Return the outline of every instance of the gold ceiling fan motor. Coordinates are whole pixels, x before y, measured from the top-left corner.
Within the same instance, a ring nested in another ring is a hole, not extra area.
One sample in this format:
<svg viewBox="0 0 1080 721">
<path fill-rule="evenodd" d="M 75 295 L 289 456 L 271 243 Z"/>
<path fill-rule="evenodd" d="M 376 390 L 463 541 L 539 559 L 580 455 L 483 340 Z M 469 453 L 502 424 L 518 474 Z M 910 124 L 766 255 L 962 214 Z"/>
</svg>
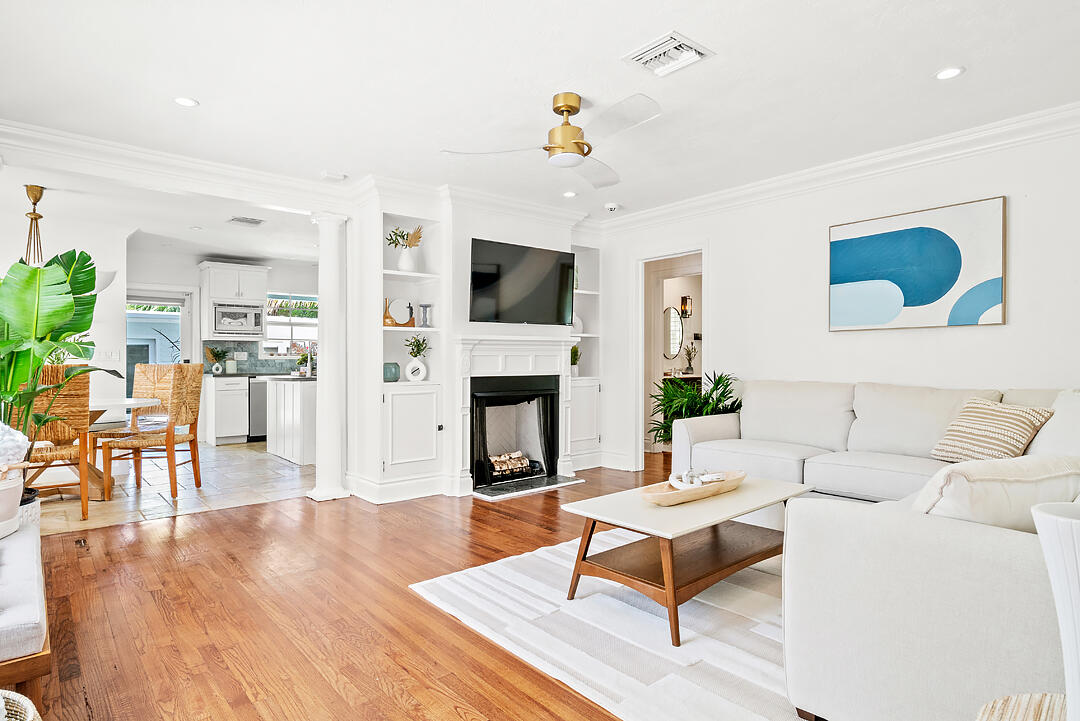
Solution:
<svg viewBox="0 0 1080 721">
<path fill-rule="evenodd" d="M 557 167 L 573 167 L 581 164 L 592 151 L 592 147 L 584 138 L 583 129 L 569 123 L 569 117 L 575 115 L 580 111 L 581 103 L 580 95 L 572 92 L 562 92 L 553 96 L 553 113 L 563 116 L 563 123 L 549 130 L 548 144 L 542 147 L 548 152 L 548 163 Z"/>
</svg>

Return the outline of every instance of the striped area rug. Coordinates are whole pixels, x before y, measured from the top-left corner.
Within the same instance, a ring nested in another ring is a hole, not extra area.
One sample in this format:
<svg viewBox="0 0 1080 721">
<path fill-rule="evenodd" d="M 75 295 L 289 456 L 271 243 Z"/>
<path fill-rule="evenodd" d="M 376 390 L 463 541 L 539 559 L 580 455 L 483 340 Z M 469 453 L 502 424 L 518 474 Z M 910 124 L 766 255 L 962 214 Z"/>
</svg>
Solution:
<svg viewBox="0 0 1080 721">
<path fill-rule="evenodd" d="M 631 589 L 600 579 L 583 577 L 575 601 L 565 599 L 578 544 L 576 540 L 418 583 L 410 587 L 431 603 L 530 664 L 562 682 L 625 721 L 655 721 L 659 719 L 749 721 L 796 721 L 796 714 L 786 698 L 781 642 L 780 605 L 781 578 L 752 568 L 738 572 L 679 607 L 683 646 L 671 647 L 665 609 Z M 596 534 L 590 552 L 602 551 L 642 537 L 621 529 Z"/>
</svg>

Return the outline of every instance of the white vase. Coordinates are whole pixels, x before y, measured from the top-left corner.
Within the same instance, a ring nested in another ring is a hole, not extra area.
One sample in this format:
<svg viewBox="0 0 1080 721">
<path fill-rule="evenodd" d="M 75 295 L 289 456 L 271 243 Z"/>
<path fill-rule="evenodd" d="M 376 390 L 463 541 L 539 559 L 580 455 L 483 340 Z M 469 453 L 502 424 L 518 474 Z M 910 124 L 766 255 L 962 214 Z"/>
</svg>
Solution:
<svg viewBox="0 0 1080 721">
<path fill-rule="evenodd" d="M 1080 503 L 1059 502 L 1036 505 L 1031 509 L 1048 569 L 1057 612 L 1062 644 L 1066 686 L 1066 721 L 1080 721 L 1080 605 L 1074 601 L 1080 597 Z"/>
<path fill-rule="evenodd" d="M 570 369 L 570 373 L 572 377 L 579 377 L 579 366 L 577 365 L 571 365 Z"/>
<path fill-rule="evenodd" d="M 416 382 L 425 380 L 428 373 L 428 369 L 425 363 L 419 358 L 415 358 L 406 366 L 405 375 L 407 380 Z"/>
<path fill-rule="evenodd" d="M 398 262 L 398 270 L 405 272 L 421 272 L 419 255 L 420 251 L 419 246 L 411 248 L 408 247 L 400 248 Z"/>
<path fill-rule="evenodd" d="M 19 528 L 20 520 L 19 510 L 23 486 L 22 473 L 18 470 L 11 470 L 6 473 L 6 477 L 0 480 L 0 538 L 4 537 L 13 533 Z"/>
</svg>

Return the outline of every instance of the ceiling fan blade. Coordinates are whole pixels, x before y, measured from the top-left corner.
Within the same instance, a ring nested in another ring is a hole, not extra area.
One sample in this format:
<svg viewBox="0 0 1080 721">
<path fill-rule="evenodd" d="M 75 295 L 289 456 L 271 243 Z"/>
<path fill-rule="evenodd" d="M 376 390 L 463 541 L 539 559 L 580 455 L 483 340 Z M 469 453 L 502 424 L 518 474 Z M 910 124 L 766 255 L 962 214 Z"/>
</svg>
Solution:
<svg viewBox="0 0 1080 721">
<path fill-rule="evenodd" d="M 584 162 L 572 169 L 589 182 L 594 188 L 599 189 L 612 186 L 619 183 L 620 179 L 617 173 L 609 166 L 591 156 L 584 158 Z"/>
<path fill-rule="evenodd" d="M 587 135 L 590 139 L 609 137 L 648 121 L 660 115 L 662 111 L 660 105 L 653 99 L 646 95 L 638 93 L 630 96 L 616 103 L 605 110 L 588 123 L 585 129 Z"/>
<path fill-rule="evenodd" d="M 439 152 L 449 155 L 468 156 L 493 155 L 515 153 L 540 149 L 539 146 L 531 146 L 529 147 L 505 150 L 473 152 L 467 151 L 459 151 L 444 149 Z"/>
</svg>

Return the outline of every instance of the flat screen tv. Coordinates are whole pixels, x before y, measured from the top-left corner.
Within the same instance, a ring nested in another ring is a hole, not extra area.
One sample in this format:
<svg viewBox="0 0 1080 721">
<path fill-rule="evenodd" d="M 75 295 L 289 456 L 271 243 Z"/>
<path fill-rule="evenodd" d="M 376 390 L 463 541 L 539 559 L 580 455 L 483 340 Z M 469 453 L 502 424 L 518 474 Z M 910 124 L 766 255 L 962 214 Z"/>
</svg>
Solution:
<svg viewBox="0 0 1080 721">
<path fill-rule="evenodd" d="M 575 258 L 573 253 L 535 248 L 473 238 L 471 253 L 471 280 L 470 321 L 526 324 L 571 325 L 573 310 L 573 282 Z"/>
</svg>

